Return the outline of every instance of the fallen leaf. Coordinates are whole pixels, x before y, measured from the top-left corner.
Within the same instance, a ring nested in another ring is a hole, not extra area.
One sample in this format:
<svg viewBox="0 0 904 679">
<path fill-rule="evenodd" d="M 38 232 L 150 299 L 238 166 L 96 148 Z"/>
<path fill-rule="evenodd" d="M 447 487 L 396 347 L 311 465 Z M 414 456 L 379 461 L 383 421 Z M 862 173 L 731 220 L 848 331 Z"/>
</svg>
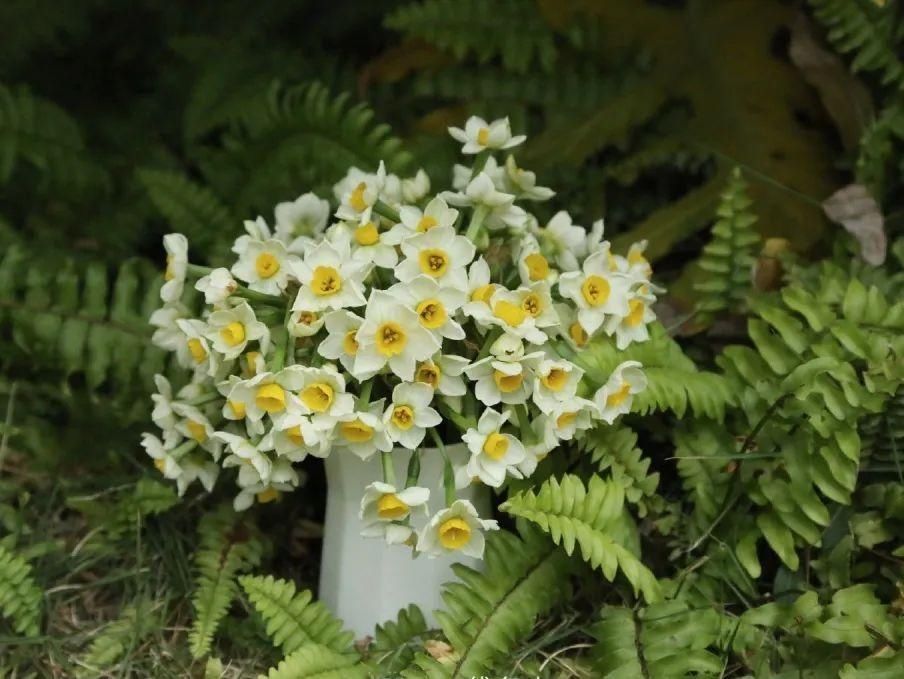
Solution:
<svg viewBox="0 0 904 679">
<path fill-rule="evenodd" d="M 807 82 L 817 90 L 824 107 L 834 122 L 846 150 L 857 149 L 864 129 L 874 115 L 870 93 L 863 83 L 853 76 L 840 57 L 826 49 L 816 40 L 810 21 L 801 12 L 795 19 L 792 25 L 789 55 Z"/>
<path fill-rule="evenodd" d="M 453 647 L 444 641 L 431 639 L 424 642 L 424 647 L 428 654 L 440 662 L 451 660 L 454 654 L 454 650 Z"/>
<path fill-rule="evenodd" d="M 884 218 L 878 204 L 866 187 L 860 184 L 852 184 L 837 191 L 823 202 L 823 210 L 830 220 L 840 224 L 857 239 L 861 248 L 861 257 L 868 263 L 875 266 L 881 265 L 886 258 L 887 241 L 884 229 Z"/>
</svg>

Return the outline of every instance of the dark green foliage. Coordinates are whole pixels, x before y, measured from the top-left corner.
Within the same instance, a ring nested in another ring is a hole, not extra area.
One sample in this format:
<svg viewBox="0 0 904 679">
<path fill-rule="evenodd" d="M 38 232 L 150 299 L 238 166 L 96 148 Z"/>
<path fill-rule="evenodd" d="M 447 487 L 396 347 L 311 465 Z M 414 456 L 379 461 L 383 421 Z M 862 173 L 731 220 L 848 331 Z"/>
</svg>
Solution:
<svg viewBox="0 0 904 679">
<path fill-rule="evenodd" d="M 20 556 L 0 544 L 0 611 L 3 617 L 10 620 L 15 632 L 29 636 L 38 636 L 43 594 L 40 587 L 35 583 L 30 565 Z"/>
<path fill-rule="evenodd" d="M 697 309 L 705 317 L 730 309 L 735 312 L 744 310 L 746 297 L 751 287 L 756 252 L 761 241 L 760 237 L 752 228 L 757 218 L 750 210 L 752 202 L 746 191 L 746 184 L 739 169 L 735 168 L 732 172 L 729 181 L 716 212 L 717 220 L 712 229 L 711 240 L 704 248 L 698 264 L 705 276 L 694 286 L 697 297 Z"/>
<path fill-rule="evenodd" d="M 262 542 L 250 525 L 232 512 L 231 507 L 225 506 L 217 511 L 207 514 L 198 526 L 199 546 L 194 558 L 197 575 L 196 589 L 192 599 L 195 616 L 189 638 L 192 655 L 197 658 L 209 652 L 214 635 L 221 621 L 238 592 L 237 575 L 256 567 L 261 560 Z"/>
</svg>

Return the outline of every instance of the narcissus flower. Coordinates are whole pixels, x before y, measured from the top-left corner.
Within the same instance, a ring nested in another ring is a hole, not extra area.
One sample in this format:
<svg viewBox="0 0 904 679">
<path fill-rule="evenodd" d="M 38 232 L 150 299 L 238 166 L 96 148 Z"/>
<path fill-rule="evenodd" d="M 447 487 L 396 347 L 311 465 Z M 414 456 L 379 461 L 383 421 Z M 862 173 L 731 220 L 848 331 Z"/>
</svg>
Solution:
<svg viewBox="0 0 904 679">
<path fill-rule="evenodd" d="M 466 500 L 456 500 L 451 506 L 436 513 L 420 533 L 416 547 L 417 551 L 425 553 L 430 557 L 451 553 L 460 552 L 467 556 L 482 558 L 485 545 L 484 532 L 499 529 L 496 520 L 485 520 L 480 518 L 473 504 Z"/>
<path fill-rule="evenodd" d="M 292 275 L 293 268 L 298 261 L 298 257 L 289 253 L 284 243 L 274 238 L 258 239 L 247 236 L 238 240 L 234 249 L 239 258 L 230 271 L 241 280 L 246 282 L 251 290 L 272 295 L 278 295 L 286 288 Z M 266 225 L 257 225 L 258 229 Z M 248 226 L 249 230 L 256 228 Z"/>
<path fill-rule="evenodd" d="M 463 236 L 456 234 L 452 227 L 436 227 L 425 232 L 408 238 L 402 242 L 401 248 L 405 258 L 396 269 L 395 274 L 399 280 L 406 283 L 421 275 L 428 276 L 441 286 L 462 290 L 467 284 L 467 266 L 473 259 L 476 250 L 474 244 Z"/>
<path fill-rule="evenodd" d="M 458 210 L 449 207 L 441 197 L 434 197 L 426 206 L 423 211 L 418 207 L 411 205 L 404 205 L 399 209 L 400 222 L 392 227 L 386 235 L 386 242 L 391 244 L 398 245 L 408 238 L 428 231 L 437 227 L 454 227 L 459 213 Z"/>
<path fill-rule="evenodd" d="M 456 475 L 456 482 L 459 487 L 464 487 L 476 478 L 493 488 L 501 486 L 508 472 L 524 460 L 525 454 L 523 445 L 515 436 L 501 431 L 509 417 L 509 413 L 501 413 L 489 408 L 483 411 L 476 428 L 472 428 L 462 435 L 462 440 L 467 444 L 471 457 L 465 466 L 459 469 Z"/>
<path fill-rule="evenodd" d="M 430 492 L 427 488 L 412 486 L 399 490 L 394 485 L 377 481 L 366 486 L 361 502 L 359 516 L 364 525 L 360 535 L 367 537 L 382 537 L 390 544 L 402 544 L 409 540 L 414 531 L 406 522 L 413 512 L 421 513 L 426 516 Z"/>
<path fill-rule="evenodd" d="M 630 411 L 634 395 L 643 391 L 647 385 L 647 380 L 641 365 L 638 361 L 625 361 L 615 368 L 604 386 L 599 389 L 594 396 L 593 400 L 599 412 L 598 417 L 608 424 L 612 424 L 615 419 L 620 415 Z"/>
<path fill-rule="evenodd" d="M 488 122 L 481 117 L 473 116 L 466 121 L 465 128 L 449 127 L 448 131 L 453 138 L 463 144 L 462 153 L 467 154 L 475 154 L 488 149 L 507 149 L 519 145 L 527 138 L 523 135 L 513 136 L 508 117 Z"/>
<path fill-rule="evenodd" d="M 420 446 L 425 436 L 427 428 L 439 426 L 443 418 L 430 405 L 435 390 L 423 383 L 402 383 L 393 388 L 392 399 L 383 416 L 383 422 L 387 432 L 392 440 L 404 447 L 413 450 Z"/>
<path fill-rule="evenodd" d="M 540 362 L 535 371 L 532 394 L 534 401 L 542 412 L 549 414 L 563 404 L 574 401 L 578 385 L 584 373 L 582 369 L 570 362 L 565 360 L 546 359 Z"/>
<path fill-rule="evenodd" d="M 305 193 L 293 201 L 283 202 L 276 205 L 274 210 L 275 224 L 275 230 L 278 237 L 289 245 L 298 238 L 310 240 L 322 234 L 329 218 L 330 209 L 329 202 L 320 198 L 315 193 Z M 296 250 L 291 245 L 289 249 Z"/>
<path fill-rule="evenodd" d="M 204 294 L 205 298 L 205 303 L 211 305 L 222 305 L 238 288 L 238 284 L 228 270 L 224 268 L 212 269 L 210 273 L 200 278 L 195 284 L 195 288 Z"/>
<path fill-rule="evenodd" d="M 270 333 L 268 327 L 257 319 L 253 310 L 247 302 L 243 301 L 233 307 L 212 312 L 208 318 L 208 326 L 205 335 L 215 350 L 222 354 L 225 359 L 233 359 L 245 352 L 249 342 L 258 342 L 261 353 L 266 354 L 269 347 Z"/>
<path fill-rule="evenodd" d="M 373 209 L 385 188 L 387 177 L 384 164 L 381 162 L 375 175 L 362 172 L 356 168 L 351 169 L 344 180 L 337 185 L 336 192 L 340 198 L 340 204 L 335 214 L 338 219 L 345 221 L 362 224 L 366 224 L 373 221 Z"/>
<path fill-rule="evenodd" d="M 440 343 L 429 330 L 423 327 L 416 312 L 401 303 L 387 292 L 374 291 L 368 303 L 364 321 L 356 335 L 358 349 L 355 358 L 353 375 L 360 380 L 362 375 L 370 375 L 388 365 L 393 372 L 404 381 L 412 381 L 417 363 L 429 359 L 440 347 Z"/>
<path fill-rule="evenodd" d="M 296 264 L 295 273 L 301 285 L 292 310 L 303 311 L 321 311 L 362 306 L 366 302 L 363 292 L 363 281 L 369 270 L 369 265 L 351 259 L 348 243 L 341 243 L 334 245 L 325 241 L 320 243 L 306 254 L 303 260 Z"/>
<path fill-rule="evenodd" d="M 462 374 L 469 364 L 468 360 L 459 356 L 438 353 L 429 359 L 417 364 L 414 377 L 414 381 L 425 384 L 444 396 L 456 397 L 464 395 L 466 391 L 465 383 Z"/>
<path fill-rule="evenodd" d="M 341 310 L 331 312 L 325 316 L 325 326 L 329 335 L 318 345 L 317 350 L 320 355 L 331 360 L 339 360 L 344 369 L 355 376 L 359 380 L 368 378 L 373 375 L 358 374 L 354 372 L 355 357 L 358 351 L 359 346 L 356 335 L 364 319 L 349 311 Z"/>
<path fill-rule="evenodd" d="M 456 313 L 466 299 L 462 290 L 442 286 L 429 276 L 420 275 L 406 283 L 398 283 L 386 291 L 416 313 L 421 325 L 439 339 L 446 338 L 454 340 L 465 339 L 465 333 L 460 324 L 455 321 Z"/>
<path fill-rule="evenodd" d="M 164 275 L 164 283 L 160 291 L 160 297 L 165 304 L 179 301 L 183 292 L 188 263 L 188 242 L 184 235 L 176 233 L 164 235 L 163 243 L 167 254 L 167 263 Z"/>
<path fill-rule="evenodd" d="M 345 448 L 362 459 L 366 460 L 378 452 L 390 452 L 393 447 L 392 441 L 382 420 L 383 404 L 382 400 L 368 405 L 366 410 L 359 409 L 340 418 L 336 425 L 335 432 L 335 445 Z"/>
<path fill-rule="evenodd" d="M 593 335 L 603 324 L 609 316 L 626 316 L 629 312 L 628 302 L 630 279 L 624 275 L 611 270 L 608 263 L 608 250 L 601 250 L 589 256 L 584 262 L 581 271 L 568 272 L 561 275 L 558 282 L 558 289 L 562 296 L 572 301 L 578 309 L 577 320 L 588 335 Z"/>
</svg>

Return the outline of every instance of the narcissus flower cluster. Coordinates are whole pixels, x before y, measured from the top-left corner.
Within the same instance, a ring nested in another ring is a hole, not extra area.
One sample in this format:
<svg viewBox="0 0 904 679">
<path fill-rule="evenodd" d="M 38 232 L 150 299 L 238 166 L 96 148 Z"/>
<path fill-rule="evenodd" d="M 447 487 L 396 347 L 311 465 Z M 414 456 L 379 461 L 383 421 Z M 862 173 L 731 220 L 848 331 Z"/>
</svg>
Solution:
<svg viewBox="0 0 904 679">
<path fill-rule="evenodd" d="M 630 409 L 633 397 L 646 387 L 642 366 L 633 360 L 621 363 L 604 384 L 589 385 L 574 357 L 592 341 L 612 341 L 620 349 L 647 339 L 656 292 L 642 242 L 623 255 L 611 252 L 600 221 L 585 230 L 563 210 L 542 222 L 527 207 L 554 196 L 510 156 L 502 163 L 493 154 L 518 146 L 525 137 L 513 136 L 507 119 L 490 122 L 474 117 L 450 132 L 472 164 L 453 167 L 452 189 L 432 194 L 426 173 L 403 179 L 387 172 L 382 164 L 373 173 L 354 168 L 334 187 L 334 203 L 310 193 L 275 207 L 272 226 L 259 216 L 234 243 L 231 267 L 211 268 L 190 264 L 188 239 L 177 233 L 164 237 L 167 260 L 161 307 L 151 317 L 156 344 L 172 352 L 186 374 L 178 391 L 159 375 L 152 419 L 161 432 L 144 435 L 143 445 L 164 477 L 176 481 L 180 494 L 196 479 L 209 491 L 223 471 L 236 483 L 235 509 L 270 502 L 303 483 L 298 464 L 307 456 L 382 457 L 383 475 L 362 490 L 363 534 L 433 555 L 456 551 L 479 557 L 483 551 L 483 533 L 497 527 L 458 494 L 475 483 L 499 489 L 508 479 L 529 477 L 543 458 L 590 427 L 611 423 Z M 443 456 L 444 480 L 419 478 L 423 455 Z M 392 457 L 411 450 L 406 480 L 396 480 Z M 445 448 L 456 443 L 466 458 L 454 461 Z M 443 498 L 430 497 L 435 487 L 444 488 Z"/>
</svg>

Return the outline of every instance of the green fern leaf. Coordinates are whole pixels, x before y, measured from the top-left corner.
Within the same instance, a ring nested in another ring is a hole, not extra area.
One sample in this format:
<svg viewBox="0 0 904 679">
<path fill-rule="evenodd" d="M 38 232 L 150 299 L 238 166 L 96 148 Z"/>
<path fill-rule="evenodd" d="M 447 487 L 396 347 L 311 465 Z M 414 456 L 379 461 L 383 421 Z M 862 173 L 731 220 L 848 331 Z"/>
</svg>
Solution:
<svg viewBox="0 0 904 679">
<path fill-rule="evenodd" d="M 359 663 L 356 657 L 349 655 L 343 655 L 330 648 L 313 644 L 307 644 L 286 656 L 276 668 L 271 668 L 265 678 L 261 675 L 263 679 L 366 679 L 371 675 L 365 666 Z"/>
<path fill-rule="evenodd" d="M 810 0 L 815 16 L 828 28 L 828 37 L 838 50 L 844 53 L 855 53 L 851 66 L 854 71 L 878 72 L 884 83 L 904 88 L 904 64 L 900 57 L 900 51 L 896 45 L 899 18 L 895 15 L 893 3 L 886 7 L 880 7 L 874 3 L 862 3 L 845 0 Z"/>
<path fill-rule="evenodd" d="M 238 591 L 236 580 L 237 574 L 256 566 L 261 558 L 262 544 L 252 530 L 237 517 L 228 505 L 216 511 L 205 515 L 199 526 L 200 545 L 195 555 L 195 566 L 198 573 L 195 592 L 192 599 L 195 617 L 189 636 L 190 647 L 193 657 L 198 658 L 209 652 L 216 631 Z"/>
<path fill-rule="evenodd" d="M 275 645 L 281 647 L 284 652 L 291 653 L 308 644 L 318 644 L 338 653 L 346 651 L 354 635 L 343 630 L 342 622 L 334 618 L 322 603 L 313 601 L 312 593 L 306 590 L 296 594 L 295 583 L 270 576 L 243 576 L 238 580 L 257 611 L 265 621 L 267 632 Z"/>
<path fill-rule="evenodd" d="M 12 622 L 13 628 L 17 633 L 29 636 L 38 636 L 39 626 L 43 597 L 43 593 L 34 580 L 31 567 L 24 559 L 0 545 L 0 613 Z"/>
<path fill-rule="evenodd" d="M 410 664 L 419 645 L 418 641 L 428 630 L 426 621 L 420 609 L 416 605 L 412 604 L 406 608 L 399 611 L 397 621 L 388 621 L 376 627 L 373 651 L 380 671 L 388 675 L 394 675 Z"/>
<path fill-rule="evenodd" d="M 597 467 L 600 472 L 609 471 L 613 481 L 624 489 L 626 500 L 638 505 L 638 513 L 643 518 L 647 512 L 647 504 L 655 495 L 659 480 L 659 472 L 649 473 L 650 461 L 637 446 L 637 434 L 629 428 L 621 426 L 598 427 L 586 435 L 582 444 L 590 454 L 591 460 Z"/>
<path fill-rule="evenodd" d="M 537 493 L 526 491 L 512 497 L 500 507 L 503 511 L 536 523 L 569 555 L 579 546 L 583 558 L 595 568 L 599 568 L 609 581 L 613 581 L 619 569 L 631 584 L 636 594 L 641 592 L 647 601 L 655 601 L 661 596 L 656 578 L 641 562 L 636 555 L 639 548 L 635 529 L 624 508 L 624 489 L 619 484 L 593 476 L 587 486 L 577 476 L 567 475 L 560 480 L 552 478 L 543 484 Z"/>
<path fill-rule="evenodd" d="M 424 677 L 448 679 L 468 679 L 472 677 L 492 674 L 498 664 L 531 630 L 537 617 L 563 598 L 567 593 L 569 564 L 567 558 L 536 530 L 524 530 L 522 539 L 503 531 L 494 532 L 487 537 L 485 557 L 482 572 L 457 564 L 452 567 L 460 581 L 446 584 L 442 595 L 447 609 L 436 614 L 443 631 L 454 649 L 454 656 L 447 662 L 441 662 L 423 653 L 415 659 L 415 665 L 402 674 L 406 677 Z"/>
<path fill-rule="evenodd" d="M 122 264 L 111 284 L 107 268 L 100 263 L 78 264 L 72 259 L 55 260 L 42 257 L 19 246 L 7 248 L 0 262 L 0 320 L 5 328 L 0 338 L 8 354 L 21 356 L 19 363 L 37 375 L 57 374 L 74 382 L 83 381 L 91 391 L 123 397 L 152 391 L 154 373 L 166 373 L 167 361 L 165 353 L 152 345 L 148 317 L 159 305 L 158 291 L 163 279 L 148 263 L 138 260 L 129 260 Z M 146 401 L 119 401 L 146 418 Z"/>
<path fill-rule="evenodd" d="M 26 162 L 41 172 L 45 183 L 55 187 L 68 187 L 81 192 L 91 189 L 107 190 L 110 179 L 104 170 L 97 166 L 86 152 L 80 131 L 73 120 L 53 103 L 33 96 L 26 88 L 10 89 L 0 83 L 0 183 L 8 182 L 19 162 Z"/>
<path fill-rule="evenodd" d="M 551 71 L 556 59 L 553 31 L 543 21 L 534 4 L 528 0 L 425 0 L 401 7 L 387 17 L 384 23 L 389 28 L 403 32 L 408 36 L 420 38 L 450 52 L 460 59 L 473 54 L 481 65 L 500 55 L 504 67 L 520 73 L 526 72 L 533 63 L 537 63 L 546 71 Z M 517 26 L 518 30 L 512 31 L 511 26 Z"/>
<path fill-rule="evenodd" d="M 153 203 L 169 223 L 172 230 L 184 234 L 202 257 L 216 257 L 227 252 L 238 229 L 238 222 L 219 198 L 208 189 L 193 182 L 178 172 L 144 169 L 139 169 L 136 175 L 145 187 Z"/>
<path fill-rule="evenodd" d="M 705 320 L 722 311 L 743 312 L 745 300 L 750 289 L 756 249 L 762 240 L 752 227 L 757 220 L 750 210 L 752 202 L 747 193 L 747 187 L 739 168 L 734 168 L 717 209 L 718 220 L 712 229 L 712 238 L 705 248 L 697 264 L 706 273 L 705 278 L 697 282 L 694 287 L 698 294 L 697 309 Z"/>
<path fill-rule="evenodd" d="M 121 616 L 106 626 L 93 640 L 87 651 L 79 660 L 80 668 L 76 674 L 80 677 L 96 677 L 120 661 L 147 636 L 155 630 L 159 624 L 158 617 L 153 609 L 151 601 L 145 598 L 141 598 L 123 608 Z"/>
<path fill-rule="evenodd" d="M 651 605 L 636 612 L 622 607 L 607 606 L 603 609 L 600 620 L 591 630 L 596 641 L 591 654 L 594 669 L 602 676 L 613 679 L 633 679 L 640 676 L 649 679 L 667 679 L 692 676 L 717 677 L 723 670 L 723 660 L 709 648 L 715 647 L 720 635 L 720 616 L 712 609 L 691 610 L 682 602 L 672 601 Z"/>
</svg>

